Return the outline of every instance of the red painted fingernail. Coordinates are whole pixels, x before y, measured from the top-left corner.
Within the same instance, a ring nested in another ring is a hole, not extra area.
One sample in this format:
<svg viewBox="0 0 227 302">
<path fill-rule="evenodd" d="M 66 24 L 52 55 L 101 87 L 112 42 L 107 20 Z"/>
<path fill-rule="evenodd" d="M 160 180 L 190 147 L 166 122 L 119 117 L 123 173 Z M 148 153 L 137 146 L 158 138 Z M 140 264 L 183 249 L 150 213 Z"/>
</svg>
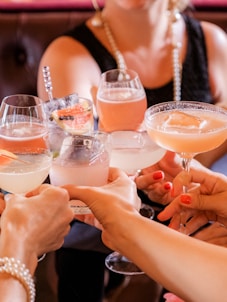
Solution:
<svg viewBox="0 0 227 302">
<path fill-rule="evenodd" d="M 170 190 L 172 187 L 171 183 L 165 183 L 164 187 L 166 191 L 167 190 Z"/>
<path fill-rule="evenodd" d="M 191 204 L 191 196 L 187 195 L 181 195 L 180 199 L 182 203 L 187 204 Z"/>
<path fill-rule="evenodd" d="M 164 178 L 163 177 L 163 173 L 161 171 L 157 171 L 153 173 L 153 179 L 156 180 Z"/>
</svg>

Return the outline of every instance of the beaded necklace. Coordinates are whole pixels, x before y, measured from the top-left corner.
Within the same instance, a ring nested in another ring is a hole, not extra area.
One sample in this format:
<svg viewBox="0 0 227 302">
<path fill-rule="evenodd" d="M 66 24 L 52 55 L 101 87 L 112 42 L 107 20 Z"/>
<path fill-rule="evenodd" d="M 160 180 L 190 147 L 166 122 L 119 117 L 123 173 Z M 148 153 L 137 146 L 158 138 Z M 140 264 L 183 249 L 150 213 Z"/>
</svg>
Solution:
<svg viewBox="0 0 227 302">
<path fill-rule="evenodd" d="M 173 80 L 173 101 L 181 101 L 181 73 L 182 67 L 180 61 L 179 55 L 181 46 L 181 43 L 175 41 L 175 29 L 176 21 L 180 18 L 180 14 L 175 11 L 169 11 L 170 25 L 170 31 L 172 43 L 172 58 Z M 108 22 L 103 18 L 101 10 L 96 6 L 94 5 L 96 10 L 96 14 L 92 21 L 92 26 L 99 27 L 103 26 L 105 33 L 107 39 L 115 59 L 117 63 L 117 67 L 120 69 L 126 69 L 127 67 L 123 56 L 117 45 Z"/>
</svg>

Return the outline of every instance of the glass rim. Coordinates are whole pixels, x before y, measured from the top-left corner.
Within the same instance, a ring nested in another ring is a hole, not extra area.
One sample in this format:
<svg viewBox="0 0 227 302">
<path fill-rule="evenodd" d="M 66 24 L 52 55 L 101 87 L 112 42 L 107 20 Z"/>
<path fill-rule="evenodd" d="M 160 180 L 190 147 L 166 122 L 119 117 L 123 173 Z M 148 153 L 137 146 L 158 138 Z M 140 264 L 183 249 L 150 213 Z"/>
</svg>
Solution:
<svg viewBox="0 0 227 302">
<path fill-rule="evenodd" d="M 26 94 L 12 94 L 14 95 L 9 95 L 4 97 L 2 100 L 1 105 L 4 104 L 7 106 L 19 108 L 27 108 L 38 107 L 42 107 L 44 102 L 40 97 L 34 95 Z M 12 98 L 12 99 L 17 97 L 26 97 L 32 99 L 32 98 L 38 101 L 36 104 L 32 105 L 25 106 L 17 105 L 10 104 L 6 102 L 8 99 Z"/>
</svg>

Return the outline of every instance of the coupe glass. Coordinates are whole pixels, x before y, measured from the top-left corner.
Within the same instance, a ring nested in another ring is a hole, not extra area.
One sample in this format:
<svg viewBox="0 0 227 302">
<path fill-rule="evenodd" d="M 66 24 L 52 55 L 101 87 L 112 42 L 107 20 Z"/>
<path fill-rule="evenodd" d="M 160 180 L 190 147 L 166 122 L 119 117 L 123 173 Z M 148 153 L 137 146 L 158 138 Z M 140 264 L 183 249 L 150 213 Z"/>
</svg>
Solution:
<svg viewBox="0 0 227 302">
<path fill-rule="evenodd" d="M 200 102 L 186 101 L 175 102 L 171 101 L 152 106 L 146 110 L 145 117 L 145 124 L 149 135 L 160 147 L 178 153 L 182 159 L 182 166 L 186 171 L 190 171 L 190 163 L 193 157 L 198 154 L 209 151 L 218 147 L 226 140 L 227 130 L 227 111 L 215 105 Z"/>
<path fill-rule="evenodd" d="M 115 131 L 110 134 L 112 149 L 111 153 L 110 166 L 116 167 L 121 169 L 125 171 L 130 177 L 134 178 L 138 173 L 142 169 L 154 164 L 160 160 L 165 154 L 166 150 L 162 148 L 151 140 L 148 135 L 146 131 Z"/>
<path fill-rule="evenodd" d="M 11 95 L 4 98 L 0 108 L 0 160 L 1 164 L 0 175 L 0 188 L 8 192 L 15 193 L 25 193 L 37 187 L 47 178 L 52 159 L 48 145 L 48 132 L 45 113 L 43 109 L 42 100 L 35 96 L 19 94 L 21 95 Z"/>
<path fill-rule="evenodd" d="M 171 101 L 155 105 L 148 108 L 145 114 L 145 123 L 149 136 L 161 147 L 177 153 L 181 157 L 183 169 L 188 172 L 190 171 L 190 164 L 192 159 L 195 155 L 215 149 L 225 141 L 227 136 L 227 111 L 215 105 L 200 102 L 188 101 L 181 101 L 175 102 Z M 181 222 L 180 231 L 184 233 L 184 220 L 185 218 L 182 211 L 181 216 Z M 188 189 L 184 187 L 183 189 L 185 193 Z"/>
<path fill-rule="evenodd" d="M 147 132 L 131 131 L 115 131 L 110 134 L 112 147 L 110 165 L 124 170 L 133 180 L 137 174 L 138 175 L 139 170 L 154 164 L 154 163 L 159 161 L 164 155 L 166 151 L 162 148 L 155 144 L 148 136 Z M 107 256 L 105 262 L 106 266 L 111 270 L 115 272 L 127 275 L 134 275 L 141 274 L 145 273 L 139 269 L 136 265 L 123 255 L 117 252 L 114 252 Z M 154 209 L 150 206 L 143 203 L 140 210 L 140 214 L 150 219 L 153 219 L 155 213 Z"/>
<path fill-rule="evenodd" d="M 103 131 L 110 132 L 121 130 L 135 130 L 139 129 L 143 121 L 145 111 L 147 107 L 147 102 L 145 92 L 138 75 L 135 71 L 126 69 L 127 70 L 114 69 L 103 73 L 101 76 L 100 82 L 98 87 L 96 104 L 99 118 L 99 129 Z"/>
</svg>

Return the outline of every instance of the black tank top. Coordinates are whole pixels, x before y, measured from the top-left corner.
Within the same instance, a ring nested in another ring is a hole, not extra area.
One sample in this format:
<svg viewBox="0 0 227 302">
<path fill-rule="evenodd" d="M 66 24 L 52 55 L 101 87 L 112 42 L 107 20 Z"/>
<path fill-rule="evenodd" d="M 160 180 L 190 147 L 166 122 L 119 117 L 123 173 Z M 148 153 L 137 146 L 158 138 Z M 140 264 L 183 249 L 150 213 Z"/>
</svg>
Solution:
<svg viewBox="0 0 227 302">
<path fill-rule="evenodd" d="M 182 70 L 182 85 L 181 89 L 182 96 L 182 100 L 201 101 L 199 102 L 213 103 L 212 97 L 209 84 L 207 56 L 204 34 L 199 21 L 186 15 L 182 15 L 185 21 L 188 37 L 188 42 L 186 55 Z M 111 69 L 117 68 L 117 64 L 115 59 L 105 47 L 100 42 L 84 23 L 65 34 L 66 35 L 71 36 L 85 46 L 100 67 L 101 72 Z M 161 87 L 153 89 L 144 87 L 147 95 L 148 107 L 157 103 L 173 100 L 173 81 L 172 81 Z"/>
</svg>

